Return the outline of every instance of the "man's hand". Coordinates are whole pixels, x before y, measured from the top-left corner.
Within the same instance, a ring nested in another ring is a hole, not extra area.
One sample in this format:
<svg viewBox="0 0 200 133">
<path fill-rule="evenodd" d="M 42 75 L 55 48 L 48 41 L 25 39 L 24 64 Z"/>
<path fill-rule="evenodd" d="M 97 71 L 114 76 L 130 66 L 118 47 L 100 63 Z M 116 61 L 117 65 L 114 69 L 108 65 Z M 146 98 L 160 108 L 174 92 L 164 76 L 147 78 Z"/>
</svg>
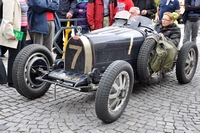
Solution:
<svg viewBox="0 0 200 133">
<path fill-rule="evenodd" d="M 158 34 L 159 36 L 162 40 L 166 40 L 166 39 L 163 33 L 160 33 Z"/>
<path fill-rule="evenodd" d="M 155 20 L 153 21 L 158 22 L 159 20 L 159 16 L 157 14 L 155 17 Z"/>
<path fill-rule="evenodd" d="M 69 12 L 66 14 L 66 18 L 68 18 L 68 19 L 72 18 L 73 15 Z"/>
<path fill-rule="evenodd" d="M 141 15 L 147 15 L 148 11 L 147 13 L 147 10 L 142 10 L 141 13 Z"/>
</svg>

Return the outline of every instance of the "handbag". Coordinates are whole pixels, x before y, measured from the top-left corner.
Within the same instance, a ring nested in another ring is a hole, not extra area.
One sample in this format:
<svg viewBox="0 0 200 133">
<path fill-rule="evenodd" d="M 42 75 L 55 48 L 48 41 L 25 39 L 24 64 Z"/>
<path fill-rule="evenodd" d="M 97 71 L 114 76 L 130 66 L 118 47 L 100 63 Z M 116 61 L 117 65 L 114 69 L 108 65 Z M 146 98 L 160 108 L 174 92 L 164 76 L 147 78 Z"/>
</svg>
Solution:
<svg viewBox="0 0 200 133">
<path fill-rule="evenodd" d="M 182 15 L 183 24 L 185 24 L 188 18 L 188 13 L 189 12 L 185 11 L 184 12 Z"/>
<path fill-rule="evenodd" d="M 188 17 L 188 20 L 191 22 L 197 22 L 199 19 L 199 17 Z"/>
</svg>

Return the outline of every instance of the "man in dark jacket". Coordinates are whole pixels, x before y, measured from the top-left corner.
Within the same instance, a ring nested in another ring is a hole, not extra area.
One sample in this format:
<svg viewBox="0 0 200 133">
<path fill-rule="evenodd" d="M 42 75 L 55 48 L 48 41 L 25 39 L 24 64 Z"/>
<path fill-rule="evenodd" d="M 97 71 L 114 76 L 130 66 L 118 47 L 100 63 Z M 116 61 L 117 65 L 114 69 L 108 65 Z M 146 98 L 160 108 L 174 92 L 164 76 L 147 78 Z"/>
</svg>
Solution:
<svg viewBox="0 0 200 133">
<path fill-rule="evenodd" d="M 64 19 L 68 18 L 68 19 L 72 18 L 73 14 L 74 14 L 74 10 L 75 10 L 77 4 L 76 0 L 60 0 L 59 3 L 59 8 L 57 12 L 56 12 L 58 16 L 60 19 Z"/>
<path fill-rule="evenodd" d="M 77 3 L 77 1 L 75 0 L 60 0 L 59 3 L 59 10 L 56 12 L 60 20 L 61 19 L 69 19 L 73 17 L 74 11 L 76 7 Z M 63 34 L 61 33 L 56 42 L 57 42 L 57 43 L 61 50 L 63 50 Z M 60 54 L 57 50 L 57 54 L 56 59 L 62 58 L 62 54 Z M 68 22 L 61 22 L 61 26 L 64 27 L 66 27 L 67 23 Z M 71 34 L 71 33 L 72 32 L 68 33 Z"/>
<path fill-rule="evenodd" d="M 117 0 L 89 0 L 88 2 L 87 13 L 87 17 L 88 23 L 90 27 L 91 30 L 99 29 L 106 26 L 111 25 L 113 21 L 113 19 L 115 15 L 118 10 L 117 5 Z M 109 21 L 108 24 L 109 25 L 105 24 L 105 21 Z"/>
<path fill-rule="evenodd" d="M 155 0 L 132 0 L 134 4 L 134 6 L 139 7 L 141 12 L 141 15 L 149 18 L 152 19 L 154 15 L 156 12 L 156 7 Z"/>
<path fill-rule="evenodd" d="M 185 0 L 185 10 L 187 13 L 187 17 L 184 27 L 184 35 L 183 42 L 190 41 L 190 39 L 191 37 L 191 41 L 195 42 L 196 44 L 196 39 L 198 35 L 198 33 L 200 21 L 199 22 L 200 16 L 200 0 Z"/>
</svg>

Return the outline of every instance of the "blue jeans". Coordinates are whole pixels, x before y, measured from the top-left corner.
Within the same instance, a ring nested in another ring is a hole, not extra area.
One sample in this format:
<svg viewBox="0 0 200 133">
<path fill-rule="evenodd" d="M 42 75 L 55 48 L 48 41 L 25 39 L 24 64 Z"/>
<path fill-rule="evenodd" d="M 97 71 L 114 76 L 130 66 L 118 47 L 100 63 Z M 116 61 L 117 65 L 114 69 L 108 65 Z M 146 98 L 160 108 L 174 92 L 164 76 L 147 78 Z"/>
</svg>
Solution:
<svg viewBox="0 0 200 133">
<path fill-rule="evenodd" d="M 187 20 L 184 26 L 184 34 L 183 43 L 187 41 L 192 41 L 196 43 L 196 39 L 198 35 L 199 26 L 200 22 L 200 20 L 196 21 L 197 22 L 192 22 L 188 20 Z"/>
</svg>

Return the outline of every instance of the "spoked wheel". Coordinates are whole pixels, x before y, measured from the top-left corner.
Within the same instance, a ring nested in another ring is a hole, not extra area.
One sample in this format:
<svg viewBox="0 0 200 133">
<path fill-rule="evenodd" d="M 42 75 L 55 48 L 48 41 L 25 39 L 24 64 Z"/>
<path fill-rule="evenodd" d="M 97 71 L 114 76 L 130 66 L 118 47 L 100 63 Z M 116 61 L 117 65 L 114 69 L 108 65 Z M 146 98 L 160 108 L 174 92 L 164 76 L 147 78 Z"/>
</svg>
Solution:
<svg viewBox="0 0 200 133">
<path fill-rule="evenodd" d="M 41 45 L 35 44 L 30 44 L 32 45 L 27 46 L 23 49 L 20 52 L 17 56 L 13 65 L 13 74 L 12 72 L 13 78 L 13 82 L 16 89 L 20 94 L 30 99 L 34 99 L 42 96 L 47 92 L 50 86 L 50 84 L 45 82 L 40 81 L 36 79 L 38 77 L 44 75 L 44 73 L 48 72 L 53 63 L 53 59 L 51 55 L 51 52 L 45 47 Z"/>
<path fill-rule="evenodd" d="M 161 77 L 162 77 L 162 74 L 159 72 L 154 72 L 151 70 L 150 63 L 152 60 L 156 52 L 156 41 L 152 38 L 147 38 L 143 43 L 141 47 L 138 55 L 137 64 L 137 70 L 139 78 L 140 81 L 144 83 L 151 84 L 155 84 L 159 82 Z"/>
<path fill-rule="evenodd" d="M 176 75 L 177 79 L 179 82 L 180 83 L 184 84 L 189 83 L 192 79 L 195 73 L 198 61 L 198 52 L 197 45 L 193 42 L 189 41 L 185 43 L 184 43 L 179 52 L 177 61 L 176 66 Z"/>
<path fill-rule="evenodd" d="M 115 61 L 107 68 L 102 77 L 100 81 L 99 86 L 97 90 L 95 108 L 97 116 L 99 119 L 106 123 L 110 123 L 118 119 L 121 115 L 125 109 L 127 105 L 130 98 L 130 95 L 132 91 L 134 81 L 134 77 L 132 68 L 130 64 L 124 61 Z"/>
</svg>

